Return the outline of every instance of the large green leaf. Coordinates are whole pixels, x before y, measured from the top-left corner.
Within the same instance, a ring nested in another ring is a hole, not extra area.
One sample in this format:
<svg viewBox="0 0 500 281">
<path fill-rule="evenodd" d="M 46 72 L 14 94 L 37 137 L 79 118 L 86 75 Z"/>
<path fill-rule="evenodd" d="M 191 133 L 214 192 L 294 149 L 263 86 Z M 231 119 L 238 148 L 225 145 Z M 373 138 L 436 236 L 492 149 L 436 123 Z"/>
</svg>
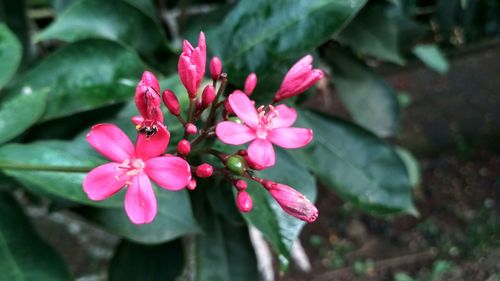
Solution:
<svg viewBox="0 0 500 281">
<path fill-rule="evenodd" d="M 103 163 L 104 159 L 99 157 L 91 151 L 90 147 L 77 146 L 75 143 L 63 141 L 40 141 L 28 144 L 8 144 L 0 148 L 0 169 L 6 174 L 12 177 L 34 192 L 83 204 L 102 206 L 122 206 L 122 196 L 115 196 L 107 200 L 96 202 L 88 199 L 82 188 L 82 183 L 87 171 L 96 166 Z"/>
<path fill-rule="evenodd" d="M 204 281 L 253 281 L 258 280 L 257 264 L 255 254 L 249 238 L 248 230 L 244 223 L 234 224 L 223 217 L 215 213 L 206 200 L 204 203 L 197 205 L 198 210 L 197 215 L 203 227 L 204 232 L 197 237 L 196 242 L 196 275 L 195 280 Z M 222 186 L 217 187 L 222 189 Z M 229 186 L 224 187 L 231 188 Z"/>
<path fill-rule="evenodd" d="M 10 80 L 15 73 L 18 67 L 21 60 L 22 54 L 22 49 L 21 44 L 14 34 L 13 34 L 5 24 L 0 24 L 0 84 L 0 89 Z"/>
<path fill-rule="evenodd" d="M 31 45 L 30 38 L 30 30 L 28 20 L 26 14 L 27 10 L 26 7 L 25 0 L 12 1 L 10 0 L 0 0 L 0 21 L 6 24 L 9 28 L 16 36 L 22 45 L 23 61 L 26 62 L 30 60 L 33 52 L 32 51 L 33 46 Z"/>
<path fill-rule="evenodd" d="M 403 16 L 400 9 L 393 4 L 382 2 L 373 2 L 373 4 L 368 5 L 361 10 L 354 19 L 336 38 L 338 41 L 351 47 L 359 53 L 369 55 L 385 60 L 403 65 L 405 62 L 404 58 L 400 52 L 399 43 L 399 38 L 400 30 L 399 21 Z"/>
<path fill-rule="evenodd" d="M 42 119 L 46 120 L 61 117 L 130 99 L 133 95 L 136 84 L 139 80 L 144 69 L 144 65 L 133 51 L 117 43 L 101 39 L 89 39 L 67 45 L 47 58 L 21 78 L 15 85 L 8 89 L 7 95 L 15 95 L 28 88 L 37 93 L 40 89 L 50 88 L 47 107 Z"/>
<path fill-rule="evenodd" d="M 182 271 L 184 263 L 184 253 L 181 241 L 177 240 L 159 245 L 148 245 L 138 244 L 124 240 L 119 245 L 114 255 L 109 268 L 109 281 L 121 281 L 125 280 L 132 281 L 157 281 L 174 280 Z"/>
<path fill-rule="evenodd" d="M 292 63 L 305 53 L 324 43 L 341 30 L 364 5 L 366 0 L 353 1 L 349 0 L 277 0 L 273 1 L 261 0 L 247 0 L 239 2 L 235 8 L 231 11 L 217 30 L 209 36 L 209 43 L 208 48 L 214 50 L 215 54 L 221 57 L 224 64 L 224 69 L 228 72 L 230 81 L 241 85 L 249 72 L 256 72 L 259 76 L 259 85 L 281 80 L 284 70 L 290 67 Z"/>
<path fill-rule="evenodd" d="M 20 207 L 10 195 L 4 192 L 0 192 L 0 280 L 11 281 L 57 281 L 72 280 L 68 271 L 61 257 L 46 243 L 38 236 Z"/>
<path fill-rule="evenodd" d="M 260 230 L 279 254 L 282 265 L 286 268 L 290 254 L 291 247 L 305 224 L 306 223 L 285 213 L 281 208 L 262 186 L 253 182 L 249 182 L 248 191 L 253 199 L 254 205 L 252 211 L 243 215 L 246 220 Z M 291 186 L 303 194 L 313 203 L 316 198 L 316 183 L 314 177 L 308 172 L 306 167 L 302 165 L 291 157 L 289 153 L 280 149 L 276 149 L 277 161 L 276 165 L 259 173 L 260 177 L 268 179 Z"/>
<path fill-rule="evenodd" d="M 333 72 L 333 82 L 342 100 L 356 122 L 366 128 L 383 137 L 394 135 L 398 131 L 400 112 L 399 104 L 395 91 L 367 66 L 344 49 L 335 48 L 328 50 L 325 58 L 332 68 Z"/>
<path fill-rule="evenodd" d="M 27 128 L 36 122 L 42 115 L 45 108 L 48 91 L 48 89 L 40 89 L 37 93 L 28 88 L 24 88 L 23 91 L 0 103 L 0 144 L 22 133 Z"/>
<path fill-rule="evenodd" d="M 366 211 L 382 215 L 387 214 L 410 213 L 415 214 L 416 210 L 412 202 L 410 181 L 404 164 L 398 155 L 391 146 L 379 139 L 375 135 L 351 123 L 335 118 L 328 117 L 307 111 L 300 111 L 299 115 L 298 126 L 312 128 L 314 132 L 314 141 L 305 148 L 300 150 L 302 154 L 298 159 L 309 167 L 312 172 L 322 181 L 335 191 L 345 200 Z"/>
<path fill-rule="evenodd" d="M 86 38 L 104 38 L 121 42 L 131 46 L 142 54 L 149 55 L 162 50 L 167 50 L 167 44 L 164 40 L 165 37 L 159 25 L 151 17 L 135 6 L 125 1 L 80 0 L 73 3 L 60 14 L 52 24 L 40 33 L 35 36 L 36 40 L 41 40 L 56 39 L 68 42 L 72 42 Z"/>
<path fill-rule="evenodd" d="M 89 210 L 84 210 L 84 215 L 104 228 L 112 233 L 122 236 L 128 239 L 139 243 L 154 244 L 160 243 L 172 240 L 186 234 L 199 232 L 199 227 L 193 216 L 190 202 L 187 190 L 175 191 L 171 191 L 165 190 L 153 184 L 158 202 L 158 210 L 157 215 L 152 223 L 141 225 L 136 225 L 130 222 L 123 208 L 93 208 Z"/>
</svg>

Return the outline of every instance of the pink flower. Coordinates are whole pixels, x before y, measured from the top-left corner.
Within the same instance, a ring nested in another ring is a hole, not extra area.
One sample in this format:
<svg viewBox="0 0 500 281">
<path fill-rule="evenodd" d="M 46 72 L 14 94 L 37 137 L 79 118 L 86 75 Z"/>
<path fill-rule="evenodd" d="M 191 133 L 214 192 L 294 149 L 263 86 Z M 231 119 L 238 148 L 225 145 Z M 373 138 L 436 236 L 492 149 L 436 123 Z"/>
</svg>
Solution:
<svg viewBox="0 0 500 281">
<path fill-rule="evenodd" d="M 316 207 L 301 193 L 289 186 L 282 184 L 265 180 L 262 185 L 269 191 L 271 195 L 286 213 L 299 219 L 305 221 L 309 223 L 313 222 L 317 219 L 318 215 L 318 211 Z"/>
<path fill-rule="evenodd" d="M 280 87 L 273 100 L 273 102 L 277 102 L 281 100 L 295 96 L 305 91 L 315 83 L 323 78 L 324 74 L 321 70 L 317 69 L 312 69 L 312 63 L 313 59 L 311 55 L 307 55 L 294 64 L 285 76 Z"/>
<path fill-rule="evenodd" d="M 303 128 L 293 128 L 289 127 L 296 121 L 297 114 L 294 109 L 282 104 L 275 107 L 269 105 L 269 112 L 265 112 L 263 106 L 256 110 L 251 100 L 241 91 L 236 91 L 227 98 L 233 111 L 244 123 L 243 125 L 235 122 L 225 121 L 218 124 L 216 128 L 216 133 L 219 139 L 226 144 L 239 145 L 252 141 L 248 149 L 248 156 L 250 160 L 263 167 L 269 167 L 274 165 L 275 161 L 275 153 L 272 144 L 285 148 L 297 148 L 305 146 L 312 140 L 313 134 L 311 129 Z"/>
<path fill-rule="evenodd" d="M 168 144 L 170 136 L 166 129 L 159 130 L 155 138 L 150 138 L 139 133 L 135 148 L 125 133 L 113 124 L 98 124 L 93 127 L 87 137 L 87 141 L 100 153 L 112 161 L 97 167 L 88 173 L 83 183 L 83 188 L 90 200 L 103 200 L 113 195 L 126 186 L 128 187 L 125 196 L 125 210 L 130 220 L 136 224 L 152 223 L 157 211 L 157 203 L 150 179 L 163 188 L 170 190 L 179 190 L 186 186 L 191 178 L 191 173 L 189 164 L 181 158 L 163 154 Z"/>
<path fill-rule="evenodd" d="M 183 41 L 183 51 L 180 56 L 178 64 L 178 71 L 181 81 L 187 90 L 190 97 L 193 98 L 197 95 L 198 88 L 200 87 L 205 71 L 206 63 L 206 47 L 205 36 L 203 32 L 200 32 L 198 42 L 198 46 L 195 48 L 186 40 Z"/>
<path fill-rule="evenodd" d="M 152 121 L 156 122 L 163 123 L 164 118 L 161 109 L 161 105 L 160 86 L 158 81 L 156 77 L 150 71 L 145 71 L 142 76 L 141 80 L 137 85 L 135 94 L 134 99 L 139 112 L 144 119 L 148 121 Z"/>
</svg>

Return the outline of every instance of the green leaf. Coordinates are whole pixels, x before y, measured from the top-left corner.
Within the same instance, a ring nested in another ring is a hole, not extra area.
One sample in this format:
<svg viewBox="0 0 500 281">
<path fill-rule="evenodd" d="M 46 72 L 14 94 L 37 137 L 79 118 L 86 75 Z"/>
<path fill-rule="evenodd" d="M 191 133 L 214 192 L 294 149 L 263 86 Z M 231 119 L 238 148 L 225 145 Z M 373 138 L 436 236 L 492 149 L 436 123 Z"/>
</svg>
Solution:
<svg viewBox="0 0 500 281">
<path fill-rule="evenodd" d="M 84 212 L 84 215 L 112 233 L 119 235 L 135 242 L 149 244 L 156 244 L 172 240 L 186 234 L 199 232 L 199 227 L 193 216 L 190 202 L 187 190 L 175 191 L 171 191 L 165 190 L 153 184 L 158 202 L 158 211 L 153 223 L 141 225 L 136 225 L 131 222 L 127 216 L 123 208 L 93 208 Z"/>
<path fill-rule="evenodd" d="M 396 147 L 396 151 L 399 156 L 405 165 L 409 177 L 410 185 L 413 187 L 420 185 L 421 181 L 421 174 L 420 165 L 417 159 L 413 156 L 411 152 L 404 148 L 400 147 Z"/>
<path fill-rule="evenodd" d="M 35 37 L 36 41 L 52 39 L 56 39 L 68 42 L 74 42 L 82 39 L 91 38 L 103 38 L 120 42 L 128 45 L 139 51 L 142 55 L 150 55 L 156 52 L 167 50 L 167 44 L 164 40 L 165 37 L 158 23 L 136 6 L 125 1 L 80 0 L 73 3 L 61 14 L 58 16 L 54 22 Z"/>
<path fill-rule="evenodd" d="M 0 89 L 10 80 L 15 73 L 18 67 L 22 57 L 22 49 L 21 44 L 17 38 L 9 29 L 5 24 L 0 23 L 0 83 Z"/>
<path fill-rule="evenodd" d="M 341 43 L 349 46 L 358 52 L 362 54 L 373 56 L 380 59 L 403 65 L 405 60 L 400 51 L 399 44 L 399 36 L 400 32 L 399 19 L 403 16 L 400 9 L 390 3 L 382 2 L 373 2 L 373 4 L 366 5 L 336 38 Z"/>
<path fill-rule="evenodd" d="M 57 281 L 72 280 L 64 262 L 57 252 L 38 236 L 20 207 L 14 199 L 8 194 L 4 192 L 0 192 L 0 264 L 1 280 L 16 281 Z"/>
<path fill-rule="evenodd" d="M 247 190 L 251 196 L 254 202 L 252 211 L 243 215 L 246 220 L 260 230 L 278 253 L 282 264 L 286 268 L 293 243 L 297 238 L 306 222 L 302 221 L 285 213 L 281 208 L 262 186 L 253 182 L 249 182 L 249 186 Z M 288 185 L 302 193 L 313 203 L 316 198 L 316 183 L 314 177 L 308 172 L 306 167 L 291 157 L 289 153 L 281 149 L 276 149 L 277 165 L 258 173 L 260 177 Z"/>
<path fill-rule="evenodd" d="M 441 74 L 447 73 L 449 69 L 449 65 L 447 59 L 436 44 L 420 44 L 414 47 L 413 52 L 426 66 L 435 71 Z"/>
<path fill-rule="evenodd" d="M 404 164 L 391 146 L 381 140 L 371 133 L 351 123 L 335 118 L 317 114 L 309 111 L 300 111 L 297 126 L 312 128 L 314 132 L 313 142 L 299 151 L 302 155 L 294 154 L 298 160 L 304 163 L 317 177 L 345 200 L 366 211 L 381 215 L 390 214 L 408 213 L 415 214 L 416 210 L 412 202 L 410 181 Z"/>
<path fill-rule="evenodd" d="M 82 188 L 82 182 L 89 170 L 103 163 L 104 159 L 96 155 L 88 145 L 80 147 L 73 142 L 61 141 L 41 141 L 27 144 L 10 144 L 0 147 L 0 169 L 9 176 L 13 177 L 31 191 L 52 197 L 64 199 L 83 204 L 100 206 L 115 207 L 122 206 L 123 196 L 114 196 L 110 199 L 98 202 L 88 199 Z"/>
<path fill-rule="evenodd" d="M 26 15 L 27 8 L 26 7 L 25 0 L 14 1 L 8 0 L 0 0 L 0 21 L 6 24 L 9 28 L 16 36 L 22 45 L 22 50 L 23 62 L 28 62 L 32 58 L 33 54 L 31 42 L 30 37 L 30 33 L 29 22 Z"/>
<path fill-rule="evenodd" d="M 212 47 L 216 55 L 220 56 L 224 64 L 224 69 L 229 75 L 230 81 L 241 85 L 248 74 L 254 71 L 259 77 L 259 85 L 270 83 L 272 78 L 281 81 L 284 71 L 290 67 L 292 63 L 305 53 L 324 43 L 343 28 L 365 4 L 366 0 L 353 1 L 349 0 L 278 0 L 272 1 L 258 0 L 256 1 L 240 1 L 235 8 L 231 11 L 217 30 L 209 35 L 209 42 L 208 46 Z"/>
<path fill-rule="evenodd" d="M 133 96 L 136 84 L 139 80 L 144 69 L 144 65 L 134 52 L 117 43 L 100 39 L 90 39 L 67 45 L 47 58 L 41 63 L 32 69 L 7 91 L 7 95 L 15 95 L 21 92 L 23 88 L 37 92 L 41 89 L 51 88 L 48 98 L 49 102 L 42 120 L 48 120 L 128 100 Z"/>
<path fill-rule="evenodd" d="M 35 123 L 43 114 L 46 104 L 48 89 L 41 89 L 37 92 L 31 92 L 31 89 L 27 88 L 21 92 L 7 100 L 0 103 L 0 144 L 22 133 L 26 129 Z"/>
<path fill-rule="evenodd" d="M 196 240 L 196 280 L 203 281 L 253 281 L 258 280 L 257 264 L 255 254 L 249 236 L 248 230 L 244 223 L 234 224 L 213 212 L 206 200 L 203 204 L 197 204 L 200 211 L 197 217 L 199 218 L 204 230 L 203 234 L 199 235 Z"/>
<path fill-rule="evenodd" d="M 176 280 L 177 276 L 181 273 L 184 265 L 184 253 L 181 241 L 177 240 L 170 242 L 157 245 L 148 245 L 138 244 L 123 240 L 117 248 L 110 265 L 109 270 L 109 281 L 121 281 L 125 280 L 132 281 L 149 281 L 172 280 Z"/>
<path fill-rule="evenodd" d="M 329 49 L 324 59 L 329 63 L 333 71 L 333 82 L 342 100 L 356 122 L 362 126 L 372 131 L 378 135 L 384 137 L 395 135 L 398 130 L 400 113 L 399 103 L 395 91 L 367 66 L 362 62 L 343 49 L 337 48 L 333 49 Z"/>
</svg>

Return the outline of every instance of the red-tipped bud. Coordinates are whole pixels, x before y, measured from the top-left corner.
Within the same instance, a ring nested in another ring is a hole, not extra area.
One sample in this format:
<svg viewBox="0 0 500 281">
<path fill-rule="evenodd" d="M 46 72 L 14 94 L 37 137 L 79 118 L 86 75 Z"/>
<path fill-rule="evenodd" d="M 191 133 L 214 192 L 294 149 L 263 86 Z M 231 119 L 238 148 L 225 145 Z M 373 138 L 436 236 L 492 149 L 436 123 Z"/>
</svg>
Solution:
<svg viewBox="0 0 500 281">
<path fill-rule="evenodd" d="M 202 164 L 196 168 L 196 175 L 201 178 L 205 178 L 210 177 L 213 173 L 213 167 L 209 164 L 206 163 Z"/>
<path fill-rule="evenodd" d="M 178 116 L 180 113 L 180 107 L 179 102 L 174 92 L 168 89 L 163 91 L 163 93 L 162 98 L 165 105 L 171 114 Z"/>
<path fill-rule="evenodd" d="M 224 106 L 226 111 L 230 114 L 234 114 L 234 112 L 228 100 L 226 99 L 224 102 Z"/>
<path fill-rule="evenodd" d="M 234 182 L 235 187 L 240 191 L 246 190 L 248 185 L 247 186 L 247 182 L 243 180 L 239 179 Z"/>
<path fill-rule="evenodd" d="M 210 63 L 209 67 L 212 78 L 214 81 L 219 79 L 220 75 L 222 72 L 222 64 L 221 60 L 217 57 L 213 57 L 210 62 Z"/>
<path fill-rule="evenodd" d="M 207 85 L 204 90 L 202 94 L 202 104 L 203 108 L 207 108 L 214 100 L 216 95 L 215 92 L 215 88 L 211 85 Z"/>
<path fill-rule="evenodd" d="M 275 102 L 295 96 L 305 91 L 318 81 L 322 79 L 324 75 L 323 71 L 316 69 L 312 68 L 313 57 L 311 55 L 307 55 L 295 63 L 285 76 L 280 87 L 273 100 Z"/>
<path fill-rule="evenodd" d="M 141 116 L 135 116 L 131 118 L 132 123 L 137 126 L 139 125 L 139 126 L 144 122 L 144 118 Z"/>
<path fill-rule="evenodd" d="M 305 221 L 309 223 L 313 222 L 317 219 L 318 215 L 318 211 L 316 207 L 302 194 L 293 188 L 283 184 L 277 183 L 271 181 L 265 180 L 262 184 L 269 192 L 271 195 L 286 213 L 299 219 Z"/>
<path fill-rule="evenodd" d="M 197 132 L 197 128 L 194 124 L 190 123 L 187 123 L 185 126 L 185 130 L 187 134 L 192 135 L 196 134 Z"/>
<path fill-rule="evenodd" d="M 238 209 L 242 212 L 246 213 L 250 211 L 252 211 L 251 210 L 253 206 L 253 201 L 249 194 L 245 191 L 239 191 L 237 194 L 237 201 L 236 199 Z"/>
<path fill-rule="evenodd" d="M 180 79 L 182 83 L 185 87 L 190 97 L 192 98 L 196 97 L 199 88 L 203 79 L 203 76 L 205 72 L 206 62 L 206 44 L 204 32 L 200 32 L 198 41 L 198 45 L 195 49 L 188 41 L 184 40 L 183 45 L 183 51 L 179 57 L 178 66 L 178 71 Z"/>
<path fill-rule="evenodd" d="M 184 139 L 180 141 L 177 146 L 177 151 L 182 155 L 186 155 L 190 153 L 191 147 L 190 142 Z"/>
<path fill-rule="evenodd" d="M 187 188 L 188 190 L 192 190 L 196 189 L 197 184 L 196 180 L 192 178 L 189 182 L 188 181 Z"/>
<path fill-rule="evenodd" d="M 156 77 L 150 71 L 145 71 L 142 76 L 141 80 L 137 85 L 134 97 L 135 102 L 139 112 L 143 118 L 149 120 L 153 121 L 157 121 L 163 124 L 163 115 L 160 107 L 161 103 L 160 94 L 160 86 Z"/>
<path fill-rule="evenodd" d="M 255 73 L 250 73 L 247 77 L 244 86 L 244 93 L 248 96 L 250 96 L 253 92 L 256 86 L 257 82 L 257 77 Z"/>
</svg>

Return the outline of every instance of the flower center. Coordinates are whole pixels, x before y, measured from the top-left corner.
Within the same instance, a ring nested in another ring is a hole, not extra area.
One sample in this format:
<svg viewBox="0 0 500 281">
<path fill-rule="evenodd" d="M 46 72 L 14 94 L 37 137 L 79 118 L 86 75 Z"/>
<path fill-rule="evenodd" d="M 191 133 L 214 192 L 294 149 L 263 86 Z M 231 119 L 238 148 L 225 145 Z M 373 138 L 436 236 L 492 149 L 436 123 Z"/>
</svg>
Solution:
<svg viewBox="0 0 500 281">
<path fill-rule="evenodd" d="M 262 138 L 263 139 L 267 138 L 268 133 L 273 127 L 273 121 L 274 119 L 279 117 L 279 113 L 272 105 L 268 105 L 268 112 L 266 112 L 265 107 L 261 106 L 257 109 L 258 113 L 259 121 L 259 125 L 256 133 L 258 138 Z"/>
<path fill-rule="evenodd" d="M 145 163 L 140 159 L 125 159 L 118 167 L 118 169 L 123 170 L 125 171 L 124 175 L 130 176 L 134 176 L 140 173 L 144 169 L 145 165 Z"/>
</svg>

